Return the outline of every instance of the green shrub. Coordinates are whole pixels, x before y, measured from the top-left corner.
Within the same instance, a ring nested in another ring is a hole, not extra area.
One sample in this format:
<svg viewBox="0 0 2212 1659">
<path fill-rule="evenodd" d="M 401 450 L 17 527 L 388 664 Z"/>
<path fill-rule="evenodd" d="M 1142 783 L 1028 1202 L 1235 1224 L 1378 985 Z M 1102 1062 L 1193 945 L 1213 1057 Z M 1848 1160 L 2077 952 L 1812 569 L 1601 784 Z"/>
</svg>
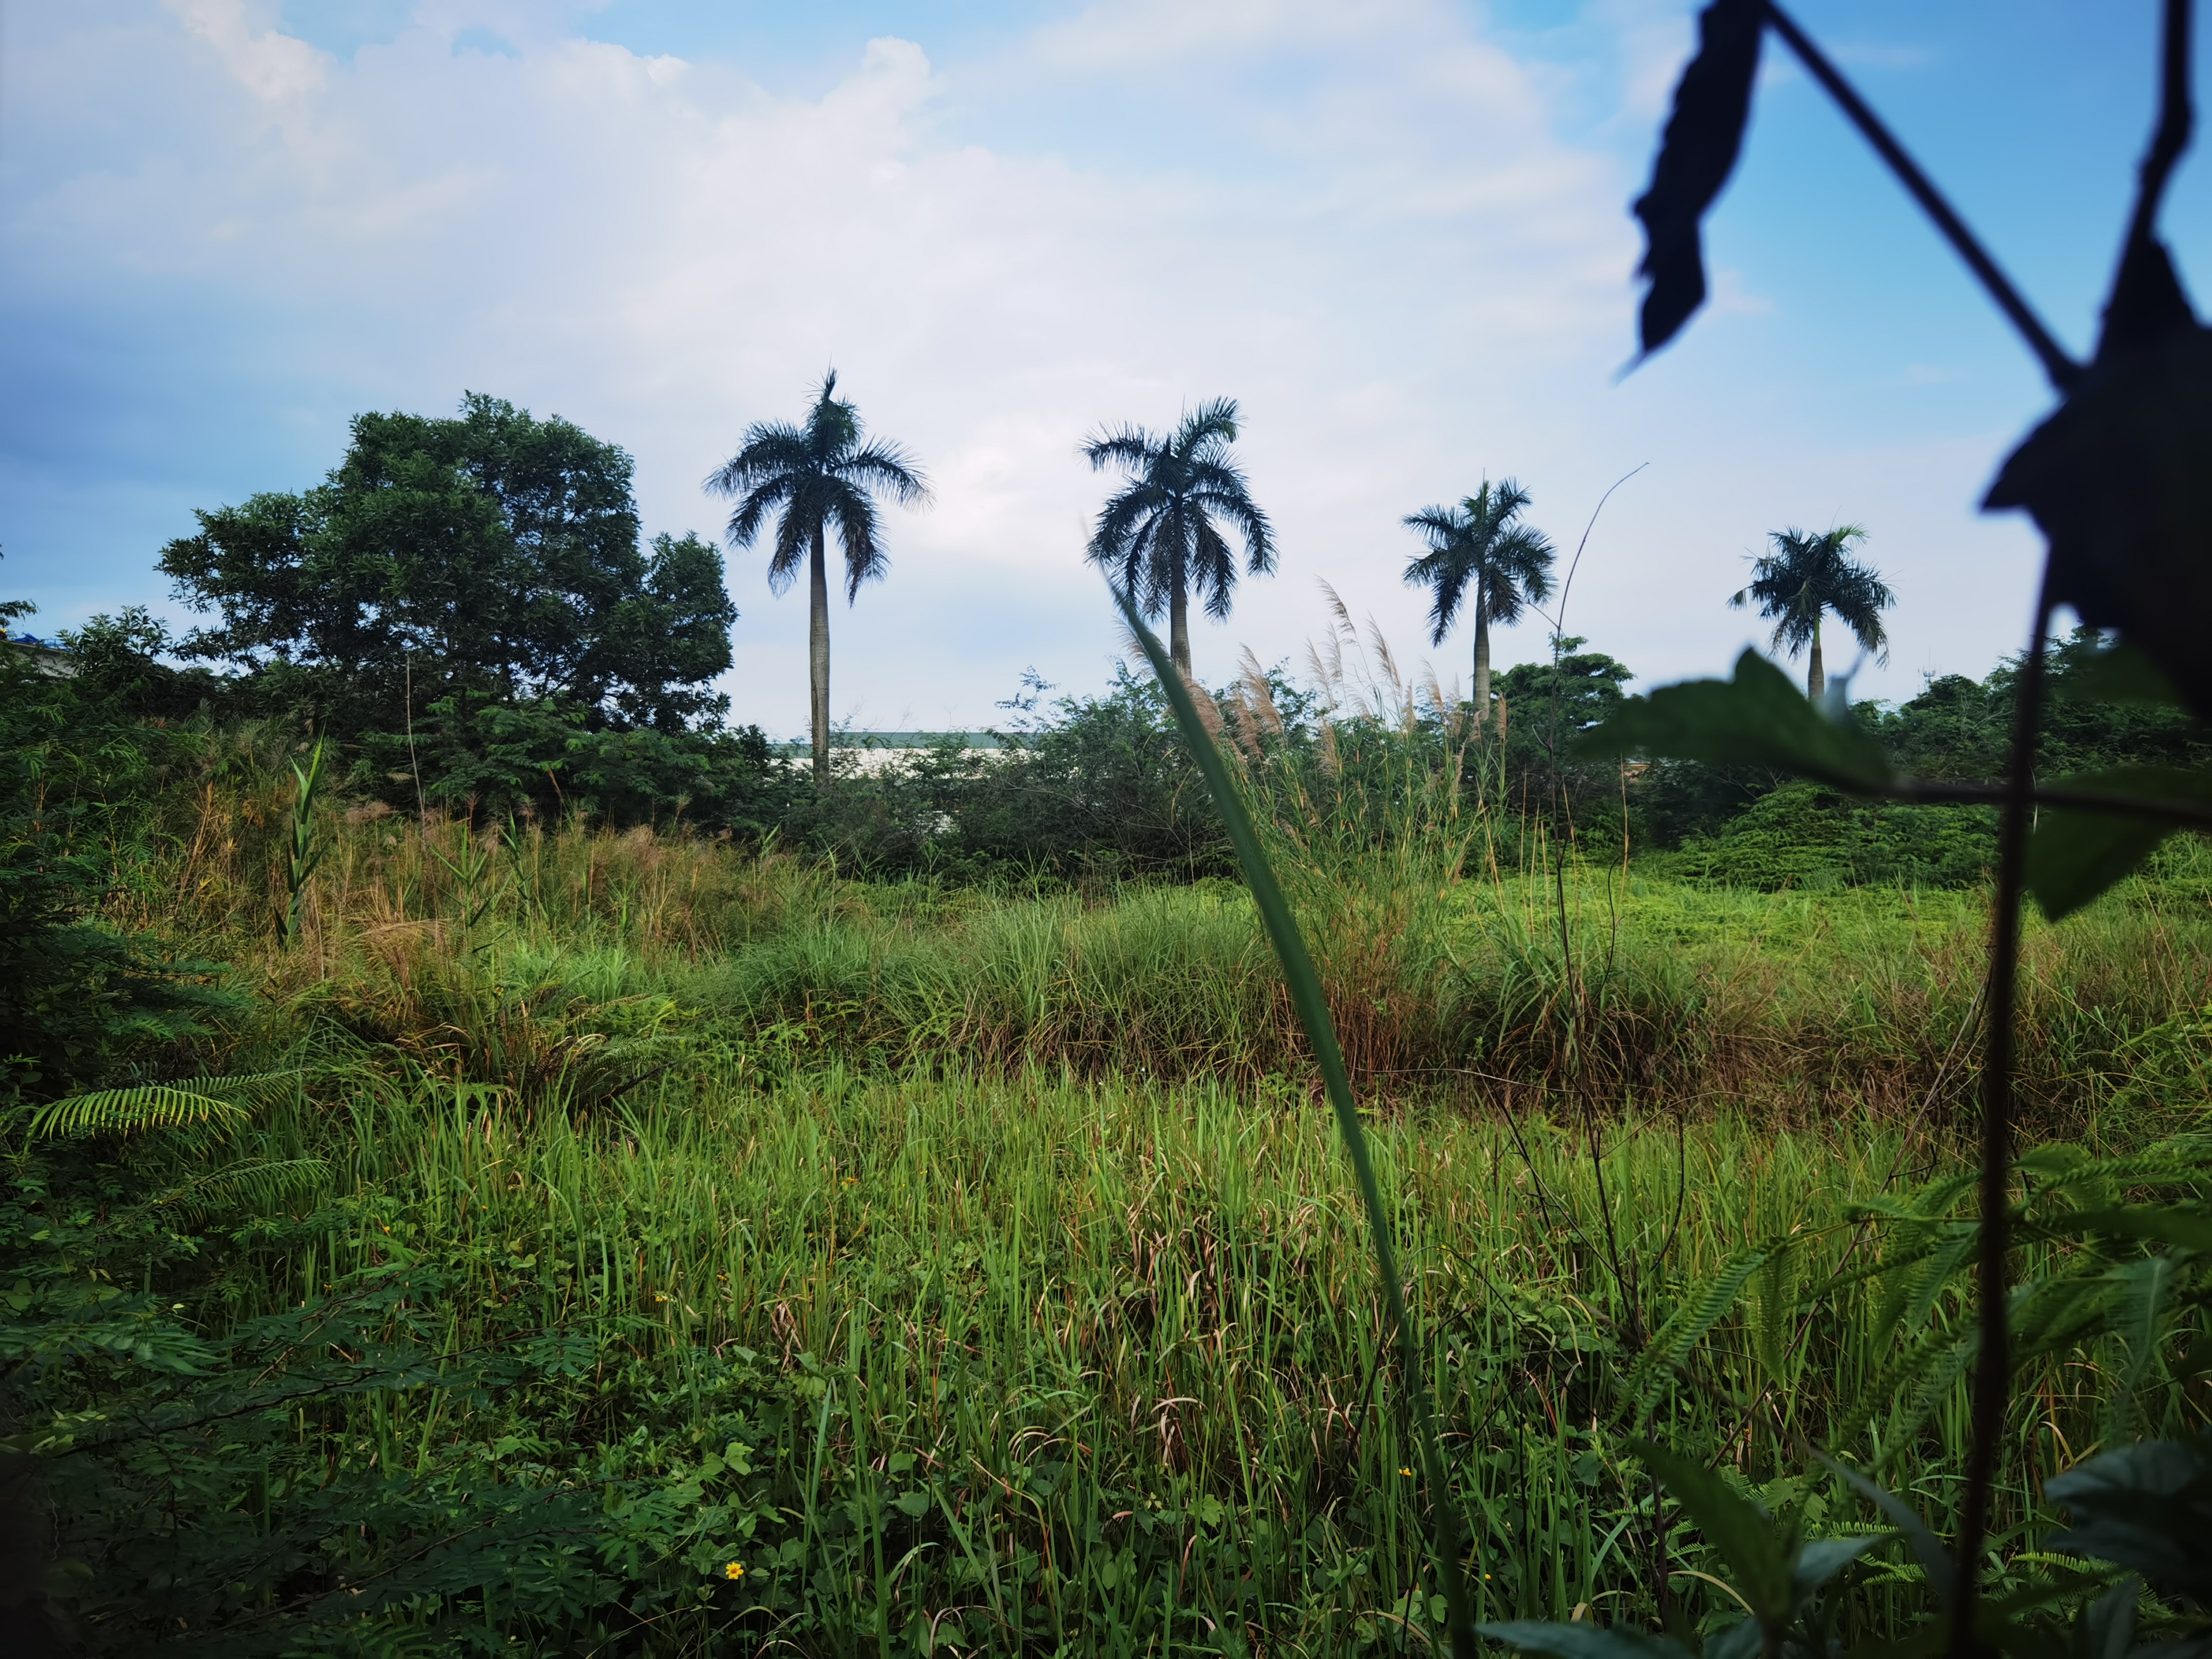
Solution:
<svg viewBox="0 0 2212 1659">
<path fill-rule="evenodd" d="M 99 686 L 46 672 L 31 653 L 0 646 L 0 1108 L 99 1082 L 144 1045 L 170 1042 L 200 1029 L 202 1016 L 229 1001 L 214 985 L 214 965 L 172 960 L 155 939 L 113 929 L 96 919 L 118 864 L 144 856 L 155 786 L 167 735 L 128 717 Z"/>
<path fill-rule="evenodd" d="M 1863 802 L 1819 785 L 1793 783 L 1761 796 L 1714 835 L 1692 838 L 1678 852 L 1647 857 L 1646 867 L 1693 880 L 1765 891 L 1881 884 L 1948 888 L 1971 887 L 1985 879 L 1996 856 L 1995 812 L 1979 806 L 1882 805 Z"/>
</svg>

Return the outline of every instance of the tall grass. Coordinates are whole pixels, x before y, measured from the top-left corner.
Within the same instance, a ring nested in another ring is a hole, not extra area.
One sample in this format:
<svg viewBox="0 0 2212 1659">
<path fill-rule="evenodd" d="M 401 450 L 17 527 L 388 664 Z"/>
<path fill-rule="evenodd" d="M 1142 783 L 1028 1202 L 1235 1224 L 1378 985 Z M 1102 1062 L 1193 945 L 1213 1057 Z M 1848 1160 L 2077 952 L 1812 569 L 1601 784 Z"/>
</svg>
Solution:
<svg viewBox="0 0 2212 1659">
<path fill-rule="evenodd" d="M 255 1505 L 275 1526 L 284 1483 L 341 1470 L 450 1471 L 459 1484 L 605 1494 L 604 1523 L 526 1574 L 381 1615 L 367 1650 L 396 1650 L 461 1611 L 495 1644 L 572 1652 L 1397 1652 L 1440 1638 L 1412 1442 L 1385 1384 L 1389 1340 L 1358 1208 L 1265 938 L 1242 890 L 1220 884 L 1087 893 L 858 884 L 774 849 L 524 823 L 483 827 L 325 807 L 295 942 L 280 950 L 267 921 L 289 902 L 288 752 L 219 756 L 170 802 L 167 854 L 132 870 L 123 915 L 236 963 L 263 1002 L 216 1061 L 302 1066 L 307 1087 L 237 1139 L 240 1165 L 327 1169 L 322 1206 L 246 1227 L 178 1294 L 211 1334 L 333 1294 L 438 1332 L 446 1384 L 324 1398 L 298 1410 Z M 1656 1404 L 1659 1432 L 1710 1451 L 1769 1502 L 1807 1497 L 1797 1437 L 1817 1434 L 1910 1492 L 1940 1528 L 1954 1515 L 1964 1383 L 1885 1395 L 1902 1334 L 1869 1285 L 1821 1287 L 1862 1249 L 1850 1206 L 1954 1169 L 1969 1115 L 1983 917 L 1972 894 L 1743 895 L 1646 878 L 1607 860 L 1564 864 L 1569 977 L 1550 866 L 1515 863 L 1435 796 L 1399 799 L 1424 834 L 1363 848 L 1268 779 L 1265 746 L 1246 762 L 1273 840 L 1362 1084 L 1425 1377 L 1438 1402 L 1480 1619 L 1653 1616 L 1663 1571 L 1694 1617 L 1726 1611 L 1711 1559 L 1626 1465 L 1607 1382 L 1625 1348 L 1753 1240 L 1792 1233 L 1811 1242 L 1758 1281 Z M 2025 1070 L 2042 1130 L 2128 1140 L 2197 1126 L 2205 1091 L 2205 866 L 2181 859 L 2082 918 L 2030 935 Z M 2002 1465 L 1998 1528 L 2034 1514 L 2041 1482 L 2103 1434 L 2129 1355 L 2075 1348 L 2022 1390 Z M 1908 1568 L 1883 1566 L 1850 1595 L 1845 1636 L 1891 1633 L 1919 1596 Z M 2205 1401 L 2154 1365 L 2132 1409 L 2150 1430 L 2202 1421 Z M 1967 1316 L 1948 1285 L 1922 1315 L 1939 1329 Z"/>
<path fill-rule="evenodd" d="M 738 1055 L 714 1069 L 656 1080 L 594 1120 L 341 1065 L 299 1115 L 270 1124 L 255 1156 L 325 1156 L 353 1224 L 281 1258 L 259 1295 L 278 1304 L 394 1264 L 437 1265 L 456 1355 L 552 1330 L 576 1341 L 580 1368 L 463 1415 L 432 1390 L 330 1412 L 302 1430 L 338 1455 L 404 1464 L 470 1453 L 566 1483 L 645 1470 L 681 1484 L 712 1455 L 763 1472 L 773 1517 L 720 1546 L 748 1574 L 664 1622 L 642 1650 L 717 1652 L 791 1628 L 815 1652 L 915 1644 L 926 1626 L 963 1650 L 1348 1651 L 1436 1626 L 1409 1436 L 1378 1382 L 1386 1338 L 1359 1209 L 1326 1114 L 1284 1092 L 1265 1110 L 1219 1086 L 1082 1083 L 1037 1071 L 862 1076 L 836 1061 L 773 1085 Z M 1592 1241 L 1599 1199 L 1584 1149 L 1561 1130 L 1418 1112 L 1370 1131 L 1472 1540 L 1478 1617 L 1566 1617 L 1584 1603 L 1625 1620 L 1653 1615 L 1648 1486 L 1620 1478 L 1624 1448 L 1598 1414 L 1600 1371 L 1616 1353 L 1623 1297 Z M 1826 1230 L 1840 1260 L 1848 1206 L 1885 1188 L 1900 1152 L 1897 1130 L 1863 1119 L 1832 1132 L 1757 1132 L 1728 1121 L 1612 1141 L 1605 1193 L 1631 1249 L 1665 1259 L 1658 1308 L 1756 1237 Z M 1771 1284 L 1710 1344 L 1711 1375 L 1662 1408 L 1669 1437 L 1709 1447 L 1771 1502 L 1794 1491 L 1794 1432 L 1826 1429 L 1878 1379 L 1894 1347 L 1872 1287 L 1800 1309 L 1798 1282 Z M 2104 1358 L 2091 1352 L 2036 1380 L 2019 1411 L 1999 1525 L 2030 1514 L 2042 1479 L 2081 1455 L 2101 1432 Z M 1911 1401 L 1878 1401 L 1848 1455 L 1891 1455 L 1890 1479 L 1947 1521 L 1965 1392 L 1954 1383 L 1912 1433 L 1892 1433 Z M 1879 1583 L 1852 1601 L 1852 1632 L 1881 1633 L 1911 1588 Z M 1675 1539 L 1676 1571 L 1717 1571 L 1700 1547 Z M 2154 1425 L 2184 1410 L 2164 1379 L 2147 1403 Z M 1692 1609 L 1723 1610 L 1722 1594 L 1682 1578 Z"/>
<path fill-rule="evenodd" d="M 1039 887 L 985 890 L 845 881 L 818 862 L 696 839 L 522 823 L 483 828 L 327 809 L 295 950 L 275 950 L 267 918 L 289 911 L 288 788 L 270 763 L 258 787 L 212 778 L 176 794 L 165 859 L 130 860 L 118 917 L 237 963 L 277 998 L 315 1001 L 365 1036 L 451 1051 L 451 1074 L 500 1082 L 507 1065 L 554 1076 L 563 1034 L 603 1026 L 599 1002 L 660 997 L 737 1040 L 768 1033 L 862 1064 L 1065 1067 L 1079 1076 L 1215 1079 L 1248 1088 L 1306 1066 L 1304 1042 L 1247 896 L 1225 883 L 1078 893 Z M 1366 848 L 1291 810 L 1261 818 L 1317 960 L 1354 1079 L 1370 1098 L 1540 1101 L 1572 1085 L 1609 1111 L 1723 1109 L 1800 1124 L 1867 1112 L 1945 1123 L 1969 1112 L 1978 1063 L 1960 1034 L 1974 1012 L 1986 939 L 1979 894 L 1890 890 L 1767 895 L 1698 887 L 1594 860 L 1565 862 L 1566 940 L 1546 870 L 1498 859 L 1496 839 L 1415 799 L 1415 829 Z M 2176 1064 L 2169 1023 L 2212 1002 L 2212 857 L 2185 843 L 2151 877 L 2059 928 L 2031 926 L 2023 965 L 2021 1088 L 2031 1127 L 2069 1133 L 2143 1092 L 2138 1073 Z M 519 1060 L 515 1044 L 539 1038 L 547 1053 Z"/>
</svg>

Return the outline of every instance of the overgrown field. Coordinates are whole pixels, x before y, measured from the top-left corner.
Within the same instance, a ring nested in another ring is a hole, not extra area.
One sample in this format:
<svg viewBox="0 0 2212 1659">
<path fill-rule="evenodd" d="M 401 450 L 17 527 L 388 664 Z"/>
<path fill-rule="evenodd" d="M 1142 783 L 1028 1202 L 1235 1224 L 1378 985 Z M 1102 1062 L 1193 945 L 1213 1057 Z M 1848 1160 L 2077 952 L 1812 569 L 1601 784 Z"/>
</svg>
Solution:
<svg viewBox="0 0 2212 1659">
<path fill-rule="evenodd" d="M 1249 898 L 1237 884 L 981 888 L 841 880 L 826 863 L 694 839 L 509 826 L 483 832 L 357 809 L 333 827 L 293 946 L 271 943 L 270 920 L 286 908 L 276 800 L 207 796 L 174 829 L 170 858 L 125 867 L 115 916 L 241 969 L 278 1025 L 341 1029 L 453 1080 L 512 1086 L 524 1103 L 587 1110 L 611 1089 L 635 1090 L 648 1053 L 692 1077 L 703 1054 L 786 1066 L 835 1058 L 872 1073 L 926 1066 L 1268 1087 L 1306 1074 L 1304 1042 Z M 1809 1127 L 1892 1117 L 1946 1128 L 1972 1109 L 1974 1055 L 1960 1035 L 1975 1009 L 1987 940 L 1980 893 L 1873 887 L 1769 895 L 1679 881 L 1580 859 L 1564 872 L 1505 864 L 1477 836 L 1382 855 L 1292 845 L 1285 858 L 1355 1076 L 1378 1103 L 1441 1102 L 1478 1110 L 1550 1109 L 1565 1095 L 1615 1113 L 1735 1116 Z M 2212 855 L 2186 841 L 2107 903 L 2061 927 L 2032 929 L 2026 966 L 2023 1088 L 2042 1133 L 2075 1133 L 2134 1101 L 2197 1087 L 2197 1012 L 2212 1001 Z"/>
<path fill-rule="evenodd" d="M 162 854 L 122 869 L 113 918 L 230 963 L 248 995 L 222 1039 L 167 1066 L 242 1077 L 250 1117 L 87 1144 L 94 1160 L 41 1200 L 41 1152 L 17 1154 L 24 1295 L 105 1272 L 139 1349 L 54 1378 L 43 1432 L 76 1484 L 56 1517 L 83 1629 L 118 1652 L 160 1635 L 214 1652 L 1347 1652 L 1425 1644 L 1439 1611 L 1359 1206 L 1249 902 L 1230 885 L 990 891 L 844 881 L 817 863 L 678 837 L 419 823 L 370 808 L 333 820 L 292 941 L 270 931 L 287 902 L 279 792 L 172 799 Z M 1805 1474 L 1808 1435 L 1947 1515 L 1966 1401 L 1950 1337 L 1968 1306 L 1963 1278 L 1865 1276 L 1899 1249 L 1863 1206 L 1918 1203 L 1940 1232 L 1971 1109 L 1982 912 L 1973 893 L 1741 894 L 1576 860 L 1564 874 L 1500 866 L 1477 839 L 1456 874 L 1430 858 L 1309 859 L 1297 894 L 1367 1098 L 1487 1616 L 1632 1618 L 1726 1613 L 1721 1565 L 1625 1450 L 1638 1428 L 1701 1450 L 1826 1531 L 1873 1524 Z M 2086 916 L 2032 938 L 2026 1073 L 2039 1134 L 2113 1153 L 2183 1137 L 2160 1168 L 2202 1190 L 2209 868 L 2185 853 Z M 2190 1365 L 2142 1346 L 2087 1339 L 2046 1355 L 2021 1390 L 1998 1533 L 2037 1513 L 2040 1481 L 2111 1433 L 2202 1421 Z M 1846 1634 L 1893 1629 L 1919 1570 L 1890 1550 L 1848 1595 Z M 1734 1278 L 1708 1335 L 1669 1346 L 1718 1276 Z"/>
</svg>

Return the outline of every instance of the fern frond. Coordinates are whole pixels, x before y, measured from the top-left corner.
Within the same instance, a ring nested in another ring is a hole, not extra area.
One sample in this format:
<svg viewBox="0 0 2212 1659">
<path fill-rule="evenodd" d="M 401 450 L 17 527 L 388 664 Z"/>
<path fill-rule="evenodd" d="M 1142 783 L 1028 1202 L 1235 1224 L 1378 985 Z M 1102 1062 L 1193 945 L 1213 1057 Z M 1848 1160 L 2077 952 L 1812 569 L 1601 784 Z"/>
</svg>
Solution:
<svg viewBox="0 0 2212 1659">
<path fill-rule="evenodd" d="M 1921 1369 L 1919 1386 L 1901 1421 L 1891 1425 L 1892 1440 L 1874 1468 L 1886 1468 L 1896 1454 L 1905 1449 L 1967 1370 L 1980 1348 L 1978 1327 L 1935 1352 L 1933 1364 Z"/>
<path fill-rule="evenodd" d="M 1962 1273 L 1978 1246 L 1981 1229 L 1976 1224 L 1962 1228 L 1946 1245 L 1934 1253 L 1904 1298 L 1897 1316 L 1899 1327 L 1906 1331 L 1918 1330 L 1926 1322 L 1947 1284 Z"/>
<path fill-rule="evenodd" d="M 2134 1434 L 2138 1408 L 2137 1395 L 2158 1354 L 2165 1308 L 2179 1273 L 2174 1257 L 2161 1254 L 2107 1273 L 2116 1290 L 2112 1306 L 2112 1324 L 2125 1351 L 2126 1360 L 2112 1391 L 2107 1431 L 2115 1441 Z"/>
<path fill-rule="evenodd" d="M 189 1219 L 196 1222 L 215 1213 L 240 1209 L 266 1210 L 322 1184 L 329 1176 L 329 1165 L 321 1158 L 307 1157 L 290 1159 L 252 1161 L 210 1172 L 154 1200 L 154 1208 L 175 1208 Z"/>
<path fill-rule="evenodd" d="M 1691 1301 L 1682 1305 L 1668 1319 L 1632 1372 L 1626 1385 L 1631 1398 L 1640 1411 L 1662 1367 L 1679 1365 L 1694 1346 L 1705 1337 L 1734 1304 L 1750 1277 L 1767 1261 L 1771 1251 L 1753 1248 L 1738 1253 Z"/>
<path fill-rule="evenodd" d="M 170 1085 L 217 1099 L 249 1102 L 257 1105 L 266 1105 L 288 1094 L 298 1083 L 303 1073 L 296 1067 L 260 1073 L 195 1078 Z"/>
<path fill-rule="evenodd" d="M 32 1134 L 48 1139 L 106 1134 L 131 1134 L 152 1129 L 185 1128 L 204 1124 L 212 1126 L 213 1139 L 227 1139 L 231 1129 L 252 1115 L 245 1108 L 213 1096 L 173 1085 L 150 1085 L 72 1096 L 40 1108 L 32 1119 Z"/>
<path fill-rule="evenodd" d="M 301 1074 L 296 1069 L 193 1079 L 163 1085 L 144 1085 L 72 1096 L 39 1109 L 29 1125 L 33 1136 L 48 1139 L 98 1134 L 130 1134 L 156 1128 L 184 1128 L 203 1124 L 212 1125 L 214 1139 L 227 1139 L 230 1129 L 251 1115 L 250 1107 L 265 1104 L 295 1086 Z"/>
<path fill-rule="evenodd" d="M 1952 1331 L 1933 1328 L 1923 1332 L 1917 1341 L 1876 1373 L 1861 1394 L 1859 1401 L 1831 1431 L 1830 1443 L 1839 1448 L 1853 1445 L 1883 1407 L 1895 1404 L 1900 1395 L 1956 1346 L 1972 1339 Z M 1918 1422 L 1911 1417 L 1903 1426 L 1890 1425 L 1894 1437 L 1872 1467 L 1886 1463 Z"/>
<path fill-rule="evenodd" d="M 2045 1174 L 2039 1189 L 2044 1192 L 2059 1191 L 2092 1182 L 2111 1182 L 2124 1186 L 2160 1185 L 2202 1181 L 2212 1176 L 2212 1153 L 2200 1146 L 2178 1146 L 2169 1143 L 2153 1147 L 2139 1154 L 2077 1163 L 2060 1172 Z"/>
<path fill-rule="evenodd" d="M 1904 1269 L 1922 1261 L 1935 1252 L 1938 1243 L 1930 1237 L 1903 1253 L 1893 1253 L 1887 1259 L 1865 1261 L 1856 1267 L 1836 1269 L 1827 1276 L 1808 1283 L 1795 1305 L 1795 1310 L 1802 1313 L 1820 1306 L 1839 1293 L 1870 1281 L 1883 1279 L 1893 1274 L 1902 1277 Z"/>
</svg>

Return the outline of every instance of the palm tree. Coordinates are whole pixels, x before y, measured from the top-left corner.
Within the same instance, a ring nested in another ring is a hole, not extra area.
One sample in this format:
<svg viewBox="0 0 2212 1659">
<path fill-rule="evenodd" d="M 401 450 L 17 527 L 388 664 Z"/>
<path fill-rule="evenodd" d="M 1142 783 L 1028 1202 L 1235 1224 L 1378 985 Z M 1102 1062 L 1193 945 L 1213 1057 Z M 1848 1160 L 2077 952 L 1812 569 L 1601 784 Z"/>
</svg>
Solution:
<svg viewBox="0 0 2212 1659">
<path fill-rule="evenodd" d="M 1172 661 L 1188 678 L 1191 672 L 1187 599 L 1194 589 L 1205 598 L 1207 612 L 1218 619 L 1227 617 L 1237 571 L 1228 542 L 1213 520 L 1218 514 L 1241 532 L 1249 574 L 1272 571 L 1275 554 L 1268 520 L 1249 496 L 1246 477 L 1227 453 L 1237 433 L 1236 401 L 1216 399 L 1186 415 L 1172 434 L 1156 435 L 1133 425 L 1085 440 L 1082 451 L 1097 471 L 1118 464 L 1128 481 L 1102 508 L 1086 551 L 1150 617 L 1168 610 Z"/>
<path fill-rule="evenodd" d="M 1820 628 L 1823 614 L 1831 611 L 1850 629 L 1863 648 L 1886 662 L 1887 642 L 1879 612 L 1894 604 L 1895 594 L 1872 568 L 1849 556 L 1850 544 L 1867 534 L 1863 527 L 1847 524 L 1815 537 L 1794 527 L 1769 534 L 1775 551 L 1756 558 L 1751 583 L 1730 597 L 1729 605 L 1740 608 L 1755 600 L 1764 618 L 1777 622 L 1771 644 L 1792 655 L 1809 646 L 1808 696 L 1819 700 L 1826 687 Z"/>
<path fill-rule="evenodd" d="M 1404 518 L 1403 524 L 1424 534 L 1431 551 L 1410 560 L 1403 576 L 1408 585 L 1431 588 L 1431 644 L 1440 645 L 1459 612 L 1470 583 L 1474 589 L 1473 702 L 1478 728 L 1487 714 L 1491 682 L 1490 626 L 1517 621 L 1524 606 L 1548 598 L 1554 549 L 1541 532 L 1515 521 L 1530 501 L 1530 494 L 1510 478 L 1494 486 L 1486 478 L 1478 492 L 1454 507 L 1431 506 Z"/>
<path fill-rule="evenodd" d="M 748 427 L 740 452 L 708 477 L 704 487 L 711 493 L 741 498 L 726 526 L 732 548 L 750 547 L 769 514 L 782 507 L 768 571 L 771 591 L 780 593 L 791 586 L 805 557 L 810 586 L 810 666 L 813 761 L 817 785 L 829 778 L 829 607 L 825 546 L 827 526 L 836 522 L 844 552 L 848 605 L 864 581 L 880 579 L 888 568 L 872 493 L 881 491 L 902 505 L 920 506 L 930 499 L 923 472 L 893 443 L 862 441 L 862 426 L 854 404 L 836 398 L 836 374 L 828 373 L 803 426 L 766 421 Z"/>
</svg>

